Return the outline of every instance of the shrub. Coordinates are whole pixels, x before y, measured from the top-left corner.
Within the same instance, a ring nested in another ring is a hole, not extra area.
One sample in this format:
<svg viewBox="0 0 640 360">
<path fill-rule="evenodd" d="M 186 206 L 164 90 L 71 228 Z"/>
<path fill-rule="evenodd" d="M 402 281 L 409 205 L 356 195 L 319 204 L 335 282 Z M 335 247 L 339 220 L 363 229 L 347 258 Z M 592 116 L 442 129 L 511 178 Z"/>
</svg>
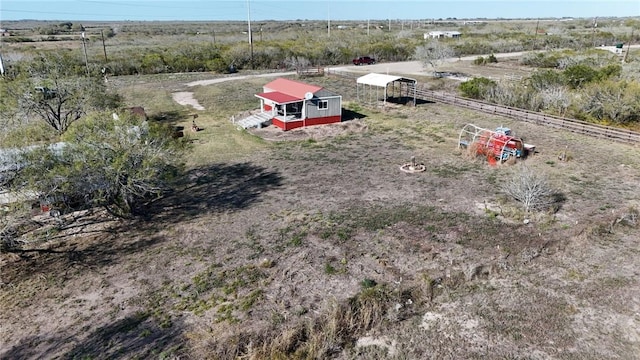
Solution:
<svg viewBox="0 0 640 360">
<path fill-rule="evenodd" d="M 504 184 L 503 182 L 502 191 L 522 204 L 523 209 L 527 214 L 533 210 L 541 210 L 550 207 L 554 202 L 556 192 L 552 189 L 544 175 L 525 166 L 520 166 Z"/>
<path fill-rule="evenodd" d="M 598 71 L 597 78 L 599 80 L 605 80 L 613 78 L 618 78 L 621 76 L 622 72 L 622 68 L 623 67 L 618 64 L 610 64 L 603 67 Z"/>
<path fill-rule="evenodd" d="M 473 61 L 474 65 L 485 65 L 487 61 L 484 57 L 480 56 L 481 57 L 478 57 Z"/>
<path fill-rule="evenodd" d="M 576 116 L 590 120 L 601 122 L 611 122 L 621 124 L 626 124 L 640 121 L 640 86 L 637 82 L 631 81 L 618 81 L 609 80 L 590 84 L 583 91 L 576 105 L 577 111 Z"/>
<path fill-rule="evenodd" d="M 581 87 L 586 84 L 595 80 L 598 76 L 598 71 L 587 65 L 579 64 L 577 65 L 569 66 L 562 74 L 564 78 L 566 83 L 572 88 L 576 89 Z"/>
<path fill-rule="evenodd" d="M 527 83 L 533 90 L 537 91 L 541 91 L 545 90 L 549 88 L 554 88 L 559 86 L 563 86 L 566 84 L 565 79 L 558 71 L 554 70 L 540 70 L 542 71 L 537 71 L 533 74 L 527 79 Z"/>
<path fill-rule="evenodd" d="M 496 86 L 495 82 L 487 78 L 480 77 L 461 83 L 459 89 L 462 95 L 469 98 L 480 99 L 484 98 L 485 93 L 490 89 Z"/>
</svg>

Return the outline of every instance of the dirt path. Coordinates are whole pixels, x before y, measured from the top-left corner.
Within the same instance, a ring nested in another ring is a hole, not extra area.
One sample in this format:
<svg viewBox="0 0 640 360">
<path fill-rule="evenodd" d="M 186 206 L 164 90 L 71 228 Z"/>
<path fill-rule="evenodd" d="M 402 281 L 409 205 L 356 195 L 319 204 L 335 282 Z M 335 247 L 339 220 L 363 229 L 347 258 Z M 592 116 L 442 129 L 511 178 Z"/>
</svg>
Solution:
<svg viewBox="0 0 640 360">
<path fill-rule="evenodd" d="M 190 82 L 184 85 L 188 87 L 192 87 L 202 85 L 202 86 L 229 81 L 238 80 L 242 80 L 252 78 L 263 78 L 283 76 L 294 75 L 297 73 L 293 71 L 288 72 L 282 72 L 270 73 L 254 75 L 237 75 L 219 78 L 215 79 L 201 80 Z"/>
<path fill-rule="evenodd" d="M 231 76 L 220 78 L 194 81 L 184 84 L 188 87 L 203 86 L 235 80 L 240 80 L 257 77 L 265 77 L 263 78 L 293 75 L 297 73 L 293 72 L 279 72 L 277 73 L 271 73 L 255 75 L 247 75 Z M 172 98 L 179 104 L 185 106 L 190 106 L 197 110 L 206 110 L 193 96 L 193 92 L 172 92 Z"/>
<path fill-rule="evenodd" d="M 193 92 L 174 92 L 173 94 L 172 92 L 172 97 L 178 104 L 186 106 L 190 106 L 194 108 L 196 110 L 205 110 L 205 108 L 201 105 L 198 102 L 193 96 Z"/>
</svg>

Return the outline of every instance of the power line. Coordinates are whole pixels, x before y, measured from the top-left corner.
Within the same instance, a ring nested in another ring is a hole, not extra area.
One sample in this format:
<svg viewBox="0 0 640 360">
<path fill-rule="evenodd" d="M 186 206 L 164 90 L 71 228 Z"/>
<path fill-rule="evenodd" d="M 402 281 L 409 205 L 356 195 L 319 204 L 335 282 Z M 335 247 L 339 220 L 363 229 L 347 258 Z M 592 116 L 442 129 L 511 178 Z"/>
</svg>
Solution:
<svg viewBox="0 0 640 360">
<path fill-rule="evenodd" d="M 132 16 L 131 13 L 124 14 L 106 13 L 93 13 L 73 12 L 51 11 L 24 10 L 2 9 L 2 12 L 6 12 L 22 14 L 33 14 L 64 15 L 78 17 L 95 17 L 95 19 L 85 18 L 79 20 L 92 21 L 125 21 L 129 20 L 148 21 L 159 20 L 191 21 L 224 20 L 231 21 L 240 19 L 240 16 L 235 16 L 241 12 L 226 13 L 212 12 L 206 9 L 198 10 L 199 13 L 203 15 L 206 13 L 207 18 L 199 19 L 200 20 L 193 19 L 185 20 L 181 19 L 179 14 L 167 15 L 151 15 L 152 19 L 149 18 L 150 14 L 141 14 L 137 16 Z M 66 20 L 68 19 L 53 19 L 49 17 L 46 19 L 33 19 L 45 21 Z M 4 19 L 4 21 L 15 21 L 19 19 L 13 20 Z M 28 15 L 24 16 L 28 19 Z"/>
</svg>

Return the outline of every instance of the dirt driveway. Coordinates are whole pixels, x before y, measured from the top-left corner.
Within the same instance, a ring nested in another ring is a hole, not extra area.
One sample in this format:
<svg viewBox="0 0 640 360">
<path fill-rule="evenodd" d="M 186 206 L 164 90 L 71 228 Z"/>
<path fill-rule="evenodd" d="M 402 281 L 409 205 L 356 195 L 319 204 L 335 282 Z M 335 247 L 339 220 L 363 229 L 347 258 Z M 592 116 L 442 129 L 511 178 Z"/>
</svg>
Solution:
<svg viewBox="0 0 640 360">
<path fill-rule="evenodd" d="M 360 66 L 352 65 L 335 67 L 331 67 L 330 69 L 363 73 L 375 73 L 398 74 L 418 76 L 430 76 L 434 69 L 430 66 L 425 66 L 421 61 L 407 61 L 403 62 L 390 62 L 378 63 L 371 65 Z M 467 66 L 466 62 L 471 62 L 480 56 L 489 56 L 487 55 L 472 55 L 474 56 L 456 57 L 447 59 L 442 66 L 442 71 L 449 71 L 457 65 L 463 64 Z M 511 53 L 503 53 L 493 54 L 497 58 L 503 59 L 512 58 L 518 58 L 527 52 L 515 52 Z"/>
</svg>

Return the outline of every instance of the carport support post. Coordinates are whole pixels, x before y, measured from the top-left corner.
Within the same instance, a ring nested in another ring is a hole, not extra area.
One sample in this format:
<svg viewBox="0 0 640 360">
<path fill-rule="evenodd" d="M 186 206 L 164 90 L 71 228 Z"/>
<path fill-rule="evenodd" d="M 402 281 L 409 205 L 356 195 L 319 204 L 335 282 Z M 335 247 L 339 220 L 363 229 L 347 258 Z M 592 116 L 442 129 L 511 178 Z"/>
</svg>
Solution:
<svg viewBox="0 0 640 360">
<path fill-rule="evenodd" d="M 415 80 L 413 83 L 413 97 L 414 107 L 417 106 L 416 97 L 417 87 L 417 83 Z"/>
<path fill-rule="evenodd" d="M 385 84 L 384 92 L 383 107 L 386 107 L 386 103 L 387 95 L 388 94 L 387 91 L 387 87 Z"/>
</svg>

